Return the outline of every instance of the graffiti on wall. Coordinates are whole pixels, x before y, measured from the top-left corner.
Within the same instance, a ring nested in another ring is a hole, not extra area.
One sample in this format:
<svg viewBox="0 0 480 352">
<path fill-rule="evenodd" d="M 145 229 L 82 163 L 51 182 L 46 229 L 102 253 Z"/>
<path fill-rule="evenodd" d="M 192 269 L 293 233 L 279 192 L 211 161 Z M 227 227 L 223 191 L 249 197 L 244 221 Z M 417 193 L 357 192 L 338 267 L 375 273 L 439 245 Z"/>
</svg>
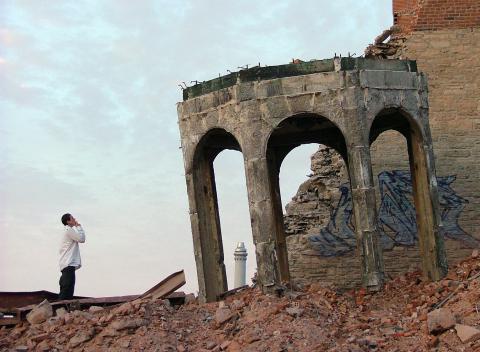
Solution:
<svg viewBox="0 0 480 352">
<path fill-rule="evenodd" d="M 380 195 L 380 204 L 378 212 L 378 222 L 381 246 L 385 249 L 391 249 L 395 246 L 413 246 L 418 242 L 415 207 L 412 200 L 413 192 L 410 171 L 394 170 L 381 172 L 378 176 Z M 319 234 L 311 235 L 308 240 L 312 248 L 321 256 L 337 256 L 345 254 L 353 250 L 356 246 L 356 241 L 353 222 L 353 213 L 351 195 L 349 183 L 339 186 L 340 198 L 331 215 L 330 220 L 326 227 L 321 230 Z M 455 176 L 437 177 L 440 202 L 441 218 L 443 226 L 443 236 L 450 239 L 462 241 L 470 247 L 480 247 L 480 242 L 468 234 L 459 226 L 458 221 L 460 215 L 468 201 L 456 194 L 450 185 L 456 180 Z"/>
</svg>

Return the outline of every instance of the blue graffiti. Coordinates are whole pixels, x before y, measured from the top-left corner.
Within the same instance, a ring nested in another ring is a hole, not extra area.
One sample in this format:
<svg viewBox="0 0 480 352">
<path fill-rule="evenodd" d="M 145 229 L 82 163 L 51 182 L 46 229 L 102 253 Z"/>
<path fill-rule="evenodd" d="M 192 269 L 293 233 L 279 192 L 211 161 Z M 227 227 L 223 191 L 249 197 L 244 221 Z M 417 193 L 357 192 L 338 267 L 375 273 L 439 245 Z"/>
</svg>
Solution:
<svg viewBox="0 0 480 352">
<path fill-rule="evenodd" d="M 378 225 L 381 245 L 385 249 L 391 249 L 395 246 L 413 246 L 418 242 L 415 207 L 411 199 L 413 195 L 411 176 L 409 171 L 395 170 L 381 172 L 378 176 L 381 202 L 378 213 Z M 340 186 L 341 195 L 336 207 L 332 212 L 328 225 L 320 231 L 320 234 L 309 236 L 309 242 L 312 248 L 321 256 L 329 257 L 343 255 L 353 250 L 356 246 L 356 240 L 353 222 L 351 194 L 349 184 L 347 183 Z M 467 246 L 478 247 L 480 242 L 468 234 L 459 226 L 458 221 L 460 215 L 468 201 L 456 194 L 451 185 L 456 178 L 455 176 L 437 177 L 440 204 L 443 236 L 455 240 L 463 241 Z"/>
</svg>

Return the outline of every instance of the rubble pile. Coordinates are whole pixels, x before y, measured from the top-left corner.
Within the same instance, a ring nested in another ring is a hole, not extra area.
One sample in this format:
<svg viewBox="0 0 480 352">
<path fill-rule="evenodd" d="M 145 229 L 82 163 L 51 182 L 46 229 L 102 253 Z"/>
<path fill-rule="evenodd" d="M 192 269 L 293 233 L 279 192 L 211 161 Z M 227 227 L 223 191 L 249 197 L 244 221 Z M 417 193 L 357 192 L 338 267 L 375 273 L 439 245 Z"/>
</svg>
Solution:
<svg viewBox="0 0 480 352">
<path fill-rule="evenodd" d="M 393 25 L 388 29 L 382 32 L 380 35 L 376 37 L 373 44 L 368 45 L 364 52 L 364 56 L 367 58 L 388 59 L 396 59 L 401 58 L 401 53 L 405 46 L 405 42 L 408 36 L 398 25 Z M 388 39 L 388 41 L 384 41 Z"/>
<path fill-rule="evenodd" d="M 363 289 L 341 293 L 317 283 L 292 290 L 286 289 L 281 297 L 264 295 L 256 288 L 247 288 L 217 303 L 199 304 L 190 294 L 184 306 L 172 307 L 167 300 L 139 299 L 110 308 L 92 307 L 88 310 L 67 312 L 61 308 L 45 321 L 31 324 L 26 321 L 12 328 L 3 327 L 0 331 L 0 351 L 246 351 L 480 351 L 480 260 L 476 250 L 472 257 L 452 268 L 446 278 L 438 282 L 424 282 L 419 272 L 412 272 L 389 281 L 382 292 L 370 293 Z M 39 308 L 45 310 L 45 302 Z"/>
</svg>

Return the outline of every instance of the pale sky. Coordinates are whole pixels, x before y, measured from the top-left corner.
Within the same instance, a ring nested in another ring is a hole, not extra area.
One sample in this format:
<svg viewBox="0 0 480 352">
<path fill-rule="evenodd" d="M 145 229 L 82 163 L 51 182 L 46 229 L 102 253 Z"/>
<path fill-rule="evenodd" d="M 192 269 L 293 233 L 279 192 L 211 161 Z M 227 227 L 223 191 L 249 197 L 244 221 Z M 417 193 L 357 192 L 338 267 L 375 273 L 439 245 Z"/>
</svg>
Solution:
<svg viewBox="0 0 480 352">
<path fill-rule="evenodd" d="M 84 227 L 88 241 L 80 247 L 83 267 L 78 271 L 75 294 L 90 296 L 122 295 L 142 293 L 174 271 L 185 269 L 187 283 L 183 290 L 196 293 L 197 281 L 175 104 L 183 99 L 178 83 L 215 78 L 246 64 L 278 65 L 288 63 L 294 58 L 306 60 L 330 58 L 335 54 L 362 53 L 367 44 L 392 23 L 390 0 L 220 1 L 14 1 L 0 0 L 0 291 L 59 290 L 58 248 L 63 229 L 60 218 L 64 212 L 71 212 Z M 224 151 L 216 158 L 215 167 L 226 263 L 230 289 L 233 282 L 233 251 L 238 240 L 246 242 L 248 253 L 248 279 L 252 276 L 256 266 L 249 219 L 243 163 L 240 152 Z M 309 172 L 310 156 L 317 146 L 298 147 L 288 156 L 281 170 L 282 199 L 285 205 Z"/>
</svg>

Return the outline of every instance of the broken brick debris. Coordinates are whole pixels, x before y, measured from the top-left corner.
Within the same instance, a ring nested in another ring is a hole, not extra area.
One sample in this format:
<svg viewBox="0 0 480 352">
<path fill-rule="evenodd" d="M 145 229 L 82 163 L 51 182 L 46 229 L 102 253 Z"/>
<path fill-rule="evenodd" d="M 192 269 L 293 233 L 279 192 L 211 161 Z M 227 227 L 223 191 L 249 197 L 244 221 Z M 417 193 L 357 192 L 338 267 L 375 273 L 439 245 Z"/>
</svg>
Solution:
<svg viewBox="0 0 480 352">
<path fill-rule="evenodd" d="M 170 275 L 159 283 L 141 295 L 114 296 L 110 297 L 86 298 L 56 301 L 50 304 L 46 299 L 40 304 L 43 308 L 34 304 L 12 308 L 0 308 L 0 312 L 8 314 L 0 316 L 0 326 L 5 325 L 12 325 L 16 324 L 26 317 L 26 318 L 34 312 L 36 312 L 31 319 L 36 322 L 43 317 L 45 306 L 44 302 L 47 302 L 50 309 L 58 311 L 62 307 L 90 308 L 97 305 L 96 311 L 101 306 L 107 306 L 127 302 L 146 297 L 159 298 L 165 298 L 175 305 L 184 303 L 185 299 L 185 293 L 181 292 L 173 292 L 185 284 L 185 275 L 183 269 Z M 19 298 L 15 298 L 14 292 L 8 292 L 8 297 L 12 298 L 9 302 L 15 302 L 19 303 L 23 302 L 21 298 L 25 296 L 30 297 L 39 297 L 38 292 L 49 292 L 47 291 L 35 291 L 32 295 L 28 295 L 28 292 L 19 292 Z M 52 297 L 59 297 L 57 295 Z M 47 317 L 43 321 L 49 318 Z"/>
<path fill-rule="evenodd" d="M 228 296 L 221 302 L 202 304 L 196 299 L 189 299 L 187 304 L 176 306 L 171 305 L 168 300 L 144 297 L 93 312 L 77 310 L 51 317 L 43 323 L 32 325 L 25 321 L 10 329 L 0 329 L 0 351 L 6 351 L 21 347 L 25 350 L 74 351 L 102 351 L 106 350 L 159 351 L 325 351 L 333 352 L 360 351 L 394 351 L 398 352 L 425 351 L 474 351 L 480 349 L 478 330 L 480 323 L 479 305 L 480 291 L 480 258 L 470 258 L 451 268 L 446 278 L 436 282 L 424 281 L 420 272 L 412 272 L 395 278 L 386 283 L 383 291 L 372 293 L 362 289 L 340 292 L 333 287 L 315 283 L 303 286 L 301 292 L 288 289 L 280 296 L 262 294 L 258 288 L 247 288 Z M 457 324 L 442 331 L 435 330 L 435 335 L 429 332 L 428 320 L 436 310 L 435 305 L 450 295 L 456 293 L 438 310 L 449 310 Z"/>
</svg>

